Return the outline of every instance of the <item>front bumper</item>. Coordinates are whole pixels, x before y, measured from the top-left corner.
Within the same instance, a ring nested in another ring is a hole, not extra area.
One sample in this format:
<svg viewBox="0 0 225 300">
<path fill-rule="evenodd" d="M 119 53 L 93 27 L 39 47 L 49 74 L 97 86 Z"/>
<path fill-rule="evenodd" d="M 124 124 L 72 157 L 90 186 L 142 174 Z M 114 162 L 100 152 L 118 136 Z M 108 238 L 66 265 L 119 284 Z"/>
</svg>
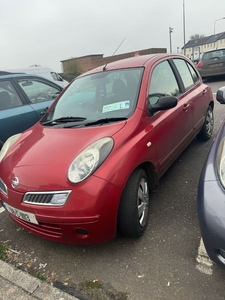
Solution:
<svg viewBox="0 0 225 300">
<path fill-rule="evenodd" d="M 24 220 L 9 212 L 10 217 L 21 227 L 34 234 L 47 239 L 54 241 L 73 244 L 99 244 L 111 239 L 116 235 L 117 210 L 121 192 L 119 188 L 108 182 L 92 175 L 86 182 L 78 185 L 74 185 L 67 201 L 64 206 L 55 206 L 31 204 L 22 202 L 24 194 L 19 192 L 7 186 L 8 196 L 0 191 L 0 201 L 4 202 L 17 209 L 35 215 L 38 225 Z"/>
</svg>

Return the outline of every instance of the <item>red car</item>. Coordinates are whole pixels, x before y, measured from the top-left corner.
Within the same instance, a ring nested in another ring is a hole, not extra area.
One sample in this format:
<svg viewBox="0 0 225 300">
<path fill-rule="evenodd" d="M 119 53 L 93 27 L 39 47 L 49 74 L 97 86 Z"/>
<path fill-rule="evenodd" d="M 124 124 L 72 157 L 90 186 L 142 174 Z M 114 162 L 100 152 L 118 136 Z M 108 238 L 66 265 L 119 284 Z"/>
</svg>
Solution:
<svg viewBox="0 0 225 300">
<path fill-rule="evenodd" d="M 116 236 L 117 229 L 125 236 L 136 238 L 141 237 L 147 227 L 149 205 L 151 190 L 157 186 L 160 178 L 196 135 L 201 141 L 210 139 L 213 129 L 213 112 L 214 104 L 211 89 L 203 83 L 193 64 L 185 56 L 169 54 L 154 54 L 152 55 L 135 57 L 111 63 L 88 72 L 75 79 L 55 101 L 41 121 L 25 132 L 9 138 L 5 143 L 0 153 L 0 200 L 12 219 L 21 227 L 41 237 L 60 242 L 81 244 L 102 243 Z"/>
</svg>

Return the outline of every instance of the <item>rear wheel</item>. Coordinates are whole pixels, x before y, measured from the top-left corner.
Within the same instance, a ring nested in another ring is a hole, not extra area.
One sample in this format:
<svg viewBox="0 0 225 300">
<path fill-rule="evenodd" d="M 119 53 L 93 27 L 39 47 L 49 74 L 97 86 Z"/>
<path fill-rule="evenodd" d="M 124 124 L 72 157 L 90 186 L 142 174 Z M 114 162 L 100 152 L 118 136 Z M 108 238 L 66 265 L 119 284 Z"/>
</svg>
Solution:
<svg viewBox="0 0 225 300">
<path fill-rule="evenodd" d="M 146 173 L 143 169 L 139 168 L 133 172 L 128 181 L 123 191 L 119 207 L 118 216 L 118 229 L 123 235 L 128 237 L 137 238 L 141 237 L 145 230 L 147 226 L 148 221 L 149 203 L 149 187 Z"/>
<path fill-rule="evenodd" d="M 213 133 L 214 121 L 214 117 L 213 110 L 211 106 L 209 106 L 206 115 L 205 120 L 203 126 L 201 130 L 197 136 L 198 139 L 202 141 L 206 141 L 210 139 Z"/>
</svg>

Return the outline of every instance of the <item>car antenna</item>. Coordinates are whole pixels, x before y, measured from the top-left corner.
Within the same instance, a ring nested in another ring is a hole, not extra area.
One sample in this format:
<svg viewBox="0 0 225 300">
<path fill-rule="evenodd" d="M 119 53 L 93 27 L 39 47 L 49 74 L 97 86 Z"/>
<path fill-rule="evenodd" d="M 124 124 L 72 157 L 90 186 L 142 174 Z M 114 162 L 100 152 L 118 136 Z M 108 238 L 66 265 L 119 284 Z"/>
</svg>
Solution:
<svg viewBox="0 0 225 300">
<path fill-rule="evenodd" d="M 123 40 L 117 48 L 112 55 L 113 57 L 114 55 L 120 47 L 125 40 L 126 38 L 123 39 Z M 103 68 L 103 71 L 107 70 L 106 69 L 106 67 L 108 63 L 107 62 Z"/>
</svg>

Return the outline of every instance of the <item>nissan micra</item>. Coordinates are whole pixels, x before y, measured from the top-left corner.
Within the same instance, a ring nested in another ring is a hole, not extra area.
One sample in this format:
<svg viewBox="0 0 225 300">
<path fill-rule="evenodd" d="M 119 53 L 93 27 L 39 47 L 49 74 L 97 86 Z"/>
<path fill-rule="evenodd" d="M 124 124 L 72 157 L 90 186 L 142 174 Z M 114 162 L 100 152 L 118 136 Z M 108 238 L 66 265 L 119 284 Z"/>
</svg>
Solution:
<svg viewBox="0 0 225 300">
<path fill-rule="evenodd" d="M 201 78 L 194 66 L 186 57 L 176 54 L 153 54 L 113 62 L 88 72 L 75 79 L 58 97 L 41 120 L 25 132 L 10 137 L 5 143 L 0 153 L 0 200 L 12 219 L 20 226 L 34 234 L 55 241 L 80 244 L 102 243 L 116 236 L 117 230 L 127 237 L 140 238 L 148 225 L 149 205 L 152 190 L 159 185 L 159 180 L 166 171 L 186 147 L 196 136 L 203 141 L 210 139 L 213 131 L 213 112 L 214 104 L 211 89 L 203 83 Z"/>
</svg>

